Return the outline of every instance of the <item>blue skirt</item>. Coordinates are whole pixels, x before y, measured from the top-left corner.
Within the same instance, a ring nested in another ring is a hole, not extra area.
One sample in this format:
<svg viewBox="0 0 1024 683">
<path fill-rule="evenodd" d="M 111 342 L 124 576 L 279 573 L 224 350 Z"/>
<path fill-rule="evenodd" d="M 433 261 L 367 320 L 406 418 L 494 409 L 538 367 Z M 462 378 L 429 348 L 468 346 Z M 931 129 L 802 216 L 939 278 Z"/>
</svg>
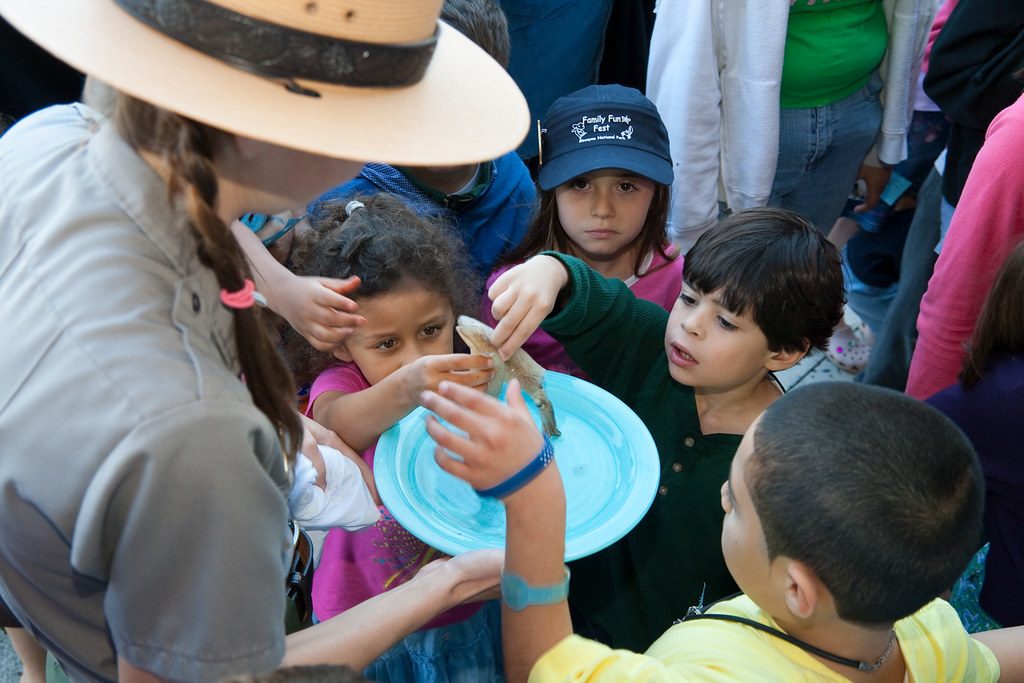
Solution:
<svg viewBox="0 0 1024 683">
<path fill-rule="evenodd" d="M 446 626 L 415 632 L 403 639 L 365 669 L 363 675 L 380 683 L 504 683 L 500 624 L 501 612 L 499 600 L 490 600 L 469 619 Z"/>
</svg>

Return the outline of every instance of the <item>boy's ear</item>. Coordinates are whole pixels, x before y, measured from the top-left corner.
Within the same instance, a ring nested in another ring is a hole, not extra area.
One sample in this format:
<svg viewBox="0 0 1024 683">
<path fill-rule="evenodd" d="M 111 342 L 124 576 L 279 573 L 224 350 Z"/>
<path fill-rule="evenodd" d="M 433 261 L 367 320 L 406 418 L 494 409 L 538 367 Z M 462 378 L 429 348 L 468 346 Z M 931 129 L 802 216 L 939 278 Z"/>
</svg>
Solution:
<svg viewBox="0 0 1024 683">
<path fill-rule="evenodd" d="M 801 619 L 810 619 L 819 609 L 820 603 L 824 595 L 820 592 L 824 589 L 814 572 L 804 564 L 798 561 L 786 558 L 785 579 L 785 600 L 788 610 L 795 616 Z"/>
<path fill-rule="evenodd" d="M 806 343 L 804 349 L 797 351 L 788 351 L 784 350 L 773 353 L 765 365 L 766 369 L 775 372 L 790 368 L 804 358 L 809 350 Z"/>
</svg>

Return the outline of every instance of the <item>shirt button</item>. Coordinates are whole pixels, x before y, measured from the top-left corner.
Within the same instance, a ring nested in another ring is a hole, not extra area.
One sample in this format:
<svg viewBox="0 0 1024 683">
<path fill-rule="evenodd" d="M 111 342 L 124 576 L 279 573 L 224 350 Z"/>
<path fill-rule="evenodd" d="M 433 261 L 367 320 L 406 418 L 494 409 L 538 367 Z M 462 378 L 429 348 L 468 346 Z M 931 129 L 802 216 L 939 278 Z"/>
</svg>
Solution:
<svg viewBox="0 0 1024 683">
<path fill-rule="evenodd" d="M 192 298 L 192 307 L 195 313 L 199 313 L 201 309 L 201 302 L 198 294 L 193 293 Z"/>
<path fill-rule="evenodd" d="M 658 487 L 658 493 L 661 495 L 666 495 L 668 492 L 668 487 L 663 485 Z"/>
<path fill-rule="evenodd" d="M 691 447 L 694 445 L 695 441 L 692 437 L 686 437 L 683 442 L 686 447 Z"/>
<path fill-rule="evenodd" d="M 683 468 L 681 464 L 677 462 L 672 465 L 672 468 L 674 472 L 680 472 Z"/>
</svg>

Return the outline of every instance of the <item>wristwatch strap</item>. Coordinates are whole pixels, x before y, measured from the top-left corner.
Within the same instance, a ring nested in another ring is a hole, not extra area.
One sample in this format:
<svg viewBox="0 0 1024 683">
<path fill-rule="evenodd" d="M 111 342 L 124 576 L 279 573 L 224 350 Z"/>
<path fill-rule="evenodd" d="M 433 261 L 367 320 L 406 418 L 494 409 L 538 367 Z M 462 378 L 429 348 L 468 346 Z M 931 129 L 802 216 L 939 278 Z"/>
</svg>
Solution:
<svg viewBox="0 0 1024 683">
<path fill-rule="evenodd" d="M 555 604 L 567 598 L 569 588 L 570 572 L 568 567 L 564 567 L 564 578 L 559 584 L 544 586 L 532 586 L 528 584 L 519 576 L 512 574 L 501 573 L 501 592 L 503 600 L 508 607 L 515 611 L 520 611 L 530 606 Z"/>
</svg>

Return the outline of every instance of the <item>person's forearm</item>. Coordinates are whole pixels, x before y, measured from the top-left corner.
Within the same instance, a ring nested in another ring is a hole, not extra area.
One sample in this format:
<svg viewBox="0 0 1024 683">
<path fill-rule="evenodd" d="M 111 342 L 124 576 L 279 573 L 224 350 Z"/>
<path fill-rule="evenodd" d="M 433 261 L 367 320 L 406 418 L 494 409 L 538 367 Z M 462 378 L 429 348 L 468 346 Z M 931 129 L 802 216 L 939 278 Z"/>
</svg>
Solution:
<svg viewBox="0 0 1024 683">
<path fill-rule="evenodd" d="M 275 285 L 283 279 L 294 275 L 267 250 L 257 236 L 245 225 L 239 221 L 234 221 L 231 226 L 231 230 L 250 263 L 257 291 L 261 292 L 267 299 L 269 308 L 275 311 L 274 291 Z"/>
<path fill-rule="evenodd" d="M 334 432 L 356 452 L 361 453 L 376 443 L 381 434 L 411 412 L 417 405 L 402 388 L 400 373 L 394 373 L 379 383 L 357 393 L 326 395 L 319 398 L 314 402 L 312 415 L 315 420 Z"/>
<path fill-rule="evenodd" d="M 971 634 L 975 639 L 985 645 L 995 654 L 1000 666 L 1000 681 L 1004 683 L 1024 681 L 1024 626 L 1016 626 Z"/>
<path fill-rule="evenodd" d="M 290 666 L 320 664 L 343 664 L 360 671 L 402 639 L 442 612 L 473 596 L 462 583 L 460 574 L 446 564 L 436 571 L 422 572 L 408 582 L 367 600 L 324 622 L 287 636 L 285 657 L 280 666 Z"/>
<path fill-rule="evenodd" d="M 506 516 L 507 522 L 505 572 L 519 577 L 531 586 L 548 586 L 560 583 L 564 576 L 565 501 L 563 486 L 557 467 L 553 464 L 527 486 L 506 499 Z M 503 604 L 502 633 L 506 678 L 511 683 L 526 681 L 535 663 L 545 652 L 572 633 L 567 601 L 552 605 L 532 606 L 520 611 L 513 611 Z"/>
</svg>

